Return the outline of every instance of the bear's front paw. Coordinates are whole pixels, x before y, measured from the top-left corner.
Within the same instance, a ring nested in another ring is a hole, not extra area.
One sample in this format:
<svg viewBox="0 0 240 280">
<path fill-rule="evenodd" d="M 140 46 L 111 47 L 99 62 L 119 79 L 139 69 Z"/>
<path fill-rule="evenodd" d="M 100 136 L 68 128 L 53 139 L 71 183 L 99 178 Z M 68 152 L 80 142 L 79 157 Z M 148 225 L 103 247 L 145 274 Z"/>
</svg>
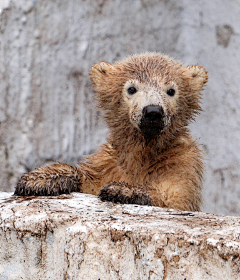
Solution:
<svg viewBox="0 0 240 280">
<path fill-rule="evenodd" d="M 37 176 L 36 177 L 34 173 L 28 173 L 23 175 L 17 184 L 14 195 L 25 196 L 54 196 L 62 194 L 69 194 L 72 190 L 72 184 L 71 180 L 68 180 L 68 178 L 61 178 L 60 176 L 56 175 L 51 176 L 50 178 L 46 178 L 46 176 Z"/>
<path fill-rule="evenodd" d="M 102 187 L 100 191 L 99 196 L 102 201 L 110 201 L 115 203 L 128 204 L 149 205 L 153 205 L 153 202 L 147 191 L 142 187 L 138 186 L 131 186 L 124 182 L 112 182 Z"/>
<path fill-rule="evenodd" d="M 80 191 L 81 181 L 81 175 L 77 169 L 77 168 L 61 163 L 57 164 L 50 166 L 42 167 L 31 172 L 24 174 L 21 178 L 17 184 L 14 195 L 25 196 L 54 196 L 62 194 L 68 194 L 74 191 Z"/>
</svg>

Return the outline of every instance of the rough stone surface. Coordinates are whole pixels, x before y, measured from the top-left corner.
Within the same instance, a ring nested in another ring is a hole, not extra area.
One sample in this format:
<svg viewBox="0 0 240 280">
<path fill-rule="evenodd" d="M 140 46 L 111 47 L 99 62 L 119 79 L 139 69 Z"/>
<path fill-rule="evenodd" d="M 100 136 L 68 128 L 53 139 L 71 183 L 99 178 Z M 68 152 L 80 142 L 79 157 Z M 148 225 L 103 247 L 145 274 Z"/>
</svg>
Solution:
<svg viewBox="0 0 240 280">
<path fill-rule="evenodd" d="M 59 160 L 75 164 L 83 155 L 91 152 L 105 139 L 106 131 L 99 117 L 100 113 L 94 108 L 93 95 L 88 76 L 88 69 L 92 64 L 101 60 L 112 61 L 133 53 L 148 51 L 159 51 L 164 52 L 188 64 L 202 64 L 209 72 L 210 79 L 203 98 L 203 113 L 191 127 L 196 137 L 203 146 L 206 156 L 206 170 L 204 194 L 205 199 L 204 210 L 213 213 L 240 215 L 240 140 L 240 109 L 239 81 L 240 77 L 239 64 L 240 27 L 239 23 L 240 5 L 239 0 L 203 0 L 199 6 L 199 1 L 176 0 L 136 0 L 132 1 L 122 0 L 101 0 L 97 1 L 71 0 L 1 0 L 0 5 L 0 169 L 0 186 L 3 191 L 13 191 L 20 174 L 36 167 L 41 164 Z"/>
<path fill-rule="evenodd" d="M 240 238 L 240 218 L 219 216 L 210 214 L 191 212 L 185 212 L 155 207 L 132 205 L 123 205 L 101 202 L 96 196 L 81 194 L 64 195 L 57 197 L 46 198 L 42 197 L 17 198 L 8 193 L 0 193 L 0 279 L 27 279 L 31 280 L 60 279 L 82 279 L 95 280 L 102 279 L 107 280 L 160 279 L 198 280 L 209 279 L 213 280 L 240 279 Z"/>
</svg>

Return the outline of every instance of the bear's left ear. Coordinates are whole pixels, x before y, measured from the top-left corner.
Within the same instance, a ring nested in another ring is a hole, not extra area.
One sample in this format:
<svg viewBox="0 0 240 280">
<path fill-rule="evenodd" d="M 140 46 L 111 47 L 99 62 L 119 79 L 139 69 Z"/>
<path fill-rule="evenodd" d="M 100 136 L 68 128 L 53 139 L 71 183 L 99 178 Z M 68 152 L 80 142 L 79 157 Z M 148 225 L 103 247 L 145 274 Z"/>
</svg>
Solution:
<svg viewBox="0 0 240 280">
<path fill-rule="evenodd" d="M 185 67 L 185 70 L 183 71 L 183 75 L 187 80 L 197 88 L 195 89 L 201 90 L 205 83 L 207 83 L 208 79 L 208 73 L 202 66 L 194 65 L 195 66 L 191 66 Z"/>
<path fill-rule="evenodd" d="M 101 62 L 94 64 L 90 69 L 89 73 L 91 80 L 95 86 L 98 86 L 101 81 L 104 77 L 108 76 L 109 73 L 112 69 L 113 71 L 114 66 L 112 64 L 102 61 Z"/>
</svg>

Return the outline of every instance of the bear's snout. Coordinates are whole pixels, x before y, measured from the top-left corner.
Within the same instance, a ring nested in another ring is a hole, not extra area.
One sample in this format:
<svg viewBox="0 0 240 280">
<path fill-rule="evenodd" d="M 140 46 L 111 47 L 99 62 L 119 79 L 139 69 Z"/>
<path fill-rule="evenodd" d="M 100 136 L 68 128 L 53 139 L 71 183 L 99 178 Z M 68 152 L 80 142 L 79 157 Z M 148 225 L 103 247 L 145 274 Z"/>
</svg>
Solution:
<svg viewBox="0 0 240 280">
<path fill-rule="evenodd" d="M 142 115 L 143 119 L 147 122 L 154 122 L 158 123 L 159 122 L 163 119 L 164 113 L 163 108 L 157 105 L 150 105 L 145 107 L 144 107 L 142 111 Z"/>
<path fill-rule="evenodd" d="M 139 128 L 143 134 L 149 137 L 153 137 L 159 134 L 163 129 L 165 125 L 164 124 L 164 111 L 162 107 L 157 105 L 147 105 L 149 106 L 145 106 L 142 111 L 142 116 Z"/>
</svg>

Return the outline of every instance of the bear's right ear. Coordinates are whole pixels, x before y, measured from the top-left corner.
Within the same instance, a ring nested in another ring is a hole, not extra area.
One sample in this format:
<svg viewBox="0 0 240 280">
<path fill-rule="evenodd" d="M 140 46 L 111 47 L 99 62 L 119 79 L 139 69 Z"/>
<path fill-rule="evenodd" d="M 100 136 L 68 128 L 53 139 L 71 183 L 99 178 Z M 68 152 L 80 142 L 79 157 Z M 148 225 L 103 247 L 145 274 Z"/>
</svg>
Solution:
<svg viewBox="0 0 240 280">
<path fill-rule="evenodd" d="M 89 73 L 91 80 L 95 86 L 98 86 L 102 79 L 108 75 L 110 71 L 114 68 L 112 64 L 102 61 L 101 62 L 94 64 L 90 69 Z"/>
</svg>

